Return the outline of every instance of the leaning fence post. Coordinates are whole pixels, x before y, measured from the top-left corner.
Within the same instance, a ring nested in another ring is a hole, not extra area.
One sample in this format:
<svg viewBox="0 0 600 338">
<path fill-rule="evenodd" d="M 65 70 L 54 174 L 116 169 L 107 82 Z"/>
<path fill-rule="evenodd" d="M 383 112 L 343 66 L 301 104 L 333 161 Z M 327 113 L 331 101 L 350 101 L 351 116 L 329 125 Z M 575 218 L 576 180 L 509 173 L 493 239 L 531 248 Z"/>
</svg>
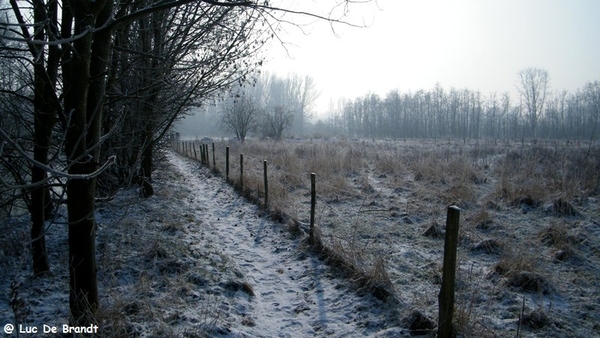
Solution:
<svg viewBox="0 0 600 338">
<path fill-rule="evenodd" d="M 243 154 L 240 154 L 240 189 L 243 193 L 244 189 L 243 172 Z"/>
<path fill-rule="evenodd" d="M 310 217 L 309 238 L 309 242 L 314 245 L 314 234 L 315 218 L 316 196 L 316 175 L 315 173 L 311 173 L 311 204 Z"/>
<path fill-rule="evenodd" d="M 439 302 L 438 337 L 442 338 L 454 336 L 453 319 L 455 287 L 456 261 L 456 254 L 458 241 L 458 237 L 460 210 L 457 206 L 449 206 L 447 212 L 446 230 L 444 248 L 443 272 L 442 279 L 442 284 L 438 298 Z"/>
<path fill-rule="evenodd" d="M 228 145 L 226 148 L 226 181 L 229 182 L 229 151 L 230 149 Z"/>
<path fill-rule="evenodd" d="M 267 165 L 267 160 L 265 160 L 263 161 L 264 173 L 264 202 L 265 208 L 268 208 L 268 192 Z"/>
</svg>

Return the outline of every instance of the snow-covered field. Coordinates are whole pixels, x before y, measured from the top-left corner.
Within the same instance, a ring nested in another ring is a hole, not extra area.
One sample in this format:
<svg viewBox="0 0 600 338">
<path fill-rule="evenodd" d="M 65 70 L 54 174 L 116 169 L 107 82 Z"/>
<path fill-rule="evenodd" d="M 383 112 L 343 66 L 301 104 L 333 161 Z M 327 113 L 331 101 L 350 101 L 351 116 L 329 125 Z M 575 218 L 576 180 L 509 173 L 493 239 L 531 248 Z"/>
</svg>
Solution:
<svg viewBox="0 0 600 338">
<path fill-rule="evenodd" d="M 145 200 L 138 197 L 136 189 L 122 190 L 113 200 L 98 206 L 98 275 L 101 299 L 98 323 L 99 336 L 116 337 L 196 337 L 213 336 L 236 337 L 303 337 L 322 336 L 345 337 L 402 334 L 403 329 L 398 327 L 394 308 L 355 287 L 313 254 L 300 236 L 293 236 L 285 226 L 260 215 L 259 209 L 246 201 L 219 177 L 192 161 L 167 152 L 166 160 L 155 173 L 156 196 Z M 26 245 L 28 219 L 24 216 L 2 222 L 2 273 L 0 307 L 0 324 L 12 323 L 42 329 L 44 325 L 60 327 L 68 321 L 67 239 L 65 225 L 55 224 L 48 228 L 48 249 L 53 272 L 51 276 L 32 279 Z"/>
<path fill-rule="evenodd" d="M 424 335 L 435 336 L 444 241 L 443 236 L 446 206 L 457 203 L 462 209 L 457 275 L 455 324 L 461 337 L 515 337 L 519 329 L 522 337 L 600 337 L 600 204 L 598 200 L 600 159 L 597 149 L 569 145 L 465 144 L 461 141 L 411 142 L 365 140 L 327 141 L 294 140 L 281 143 L 252 141 L 242 147 L 234 143 L 217 144 L 217 166 L 223 174 L 224 145 L 232 146 L 230 176 L 235 181 L 239 169 L 234 161 L 241 151 L 245 156 L 245 184 L 251 189 L 262 189 L 262 158 L 269 161 L 270 207 L 294 217 L 305 231 L 309 216 L 309 172 L 317 172 L 317 221 L 327 245 L 367 272 L 377 259 L 383 262 L 393 295 L 382 302 L 335 266 L 319 259 L 306 243 L 306 236 L 290 230 L 290 225 L 272 221 L 268 213 L 239 196 L 225 180 L 192 160 L 168 151 L 154 174 L 155 197 L 140 199 L 136 188 L 120 191 L 111 201 L 98 205 L 98 260 L 101 301 L 98 321 L 100 336 L 123 337 L 301 337 L 410 336 L 410 328 L 425 328 Z M 0 324 L 20 322 L 31 326 L 67 324 L 68 302 L 67 241 L 63 215 L 48 230 L 48 246 L 53 276 L 32 279 L 27 246 L 28 216 L 1 221 L 0 253 L 2 274 L 0 300 Z M 260 194 L 249 192 L 260 202 Z"/>
</svg>

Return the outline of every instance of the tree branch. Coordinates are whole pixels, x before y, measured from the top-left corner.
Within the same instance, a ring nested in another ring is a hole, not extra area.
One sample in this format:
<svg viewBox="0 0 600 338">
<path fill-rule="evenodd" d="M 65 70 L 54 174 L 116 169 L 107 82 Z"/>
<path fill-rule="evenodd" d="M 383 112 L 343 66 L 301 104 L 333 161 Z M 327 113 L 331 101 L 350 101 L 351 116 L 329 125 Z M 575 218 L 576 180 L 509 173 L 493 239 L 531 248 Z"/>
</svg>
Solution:
<svg viewBox="0 0 600 338">
<path fill-rule="evenodd" d="M 14 141 L 10 137 L 4 130 L 3 128 L 0 128 L 0 136 L 2 139 L 0 142 L 0 156 L 5 142 L 11 146 L 28 162 L 47 171 L 55 177 L 60 177 L 70 179 L 91 179 L 98 176 L 103 172 L 111 165 L 115 163 L 116 157 L 111 155 L 104 164 L 97 170 L 89 174 L 71 174 L 56 170 L 45 164 L 39 162 L 34 159 L 28 154 Z M 1 183 L 5 186 L 12 189 L 31 188 L 45 184 L 51 177 L 50 177 L 45 180 L 31 184 L 14 186 L 10 185 L 2 178 L 0 178 Z"/>
</svg>

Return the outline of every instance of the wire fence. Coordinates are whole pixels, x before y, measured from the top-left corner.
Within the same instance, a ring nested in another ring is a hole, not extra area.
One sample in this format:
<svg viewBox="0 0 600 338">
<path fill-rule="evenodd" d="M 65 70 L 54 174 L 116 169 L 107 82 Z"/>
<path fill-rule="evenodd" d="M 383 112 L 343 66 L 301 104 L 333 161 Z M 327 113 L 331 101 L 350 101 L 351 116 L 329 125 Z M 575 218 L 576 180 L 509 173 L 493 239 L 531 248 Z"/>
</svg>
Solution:
<svg viewBox="0 0 600 338">
<path fill-rule="evenodd" d="M 188 157 L 197 158 L 201 147 L 210 148 L 212 161 L 207 167 L 220 173 L 246 196 L 267 209 L 284 215 L 301 226 L 304 231 L 310 234 L 313 223 L 319 230 L 323 244 L 339 251 L 357 267 L 364 271 L 369 271 L 379 259 L 397 264 L 399 228 L 418 221 L 408 209 L 405 189 L 389 189 L 386 185 L 374 186 L 378 178 L 368 177 L 361 173 L 367 165 L 364 159 L 373 156 L 365 143 L 359 143 L 342 153 L 337 144 L 315 143 L 292 149 L 284 149 L 268 142 L 246 145 L 235 142 L 222 142 L 212 143 L 208 146 L 202 146 L 200 141 L 184 141 L 175 145 L 178 151 Z M 394 158 L 390 161 L 399 164 L 398 155 L 393 148 L 382 148 Z M 311 173 L 315 174 L 315 188 L 311 190 Z M 428 264 L 426 256 L 422 265 Z M 314 202 L 310 199 L 314 195 Z"/>
</svg>

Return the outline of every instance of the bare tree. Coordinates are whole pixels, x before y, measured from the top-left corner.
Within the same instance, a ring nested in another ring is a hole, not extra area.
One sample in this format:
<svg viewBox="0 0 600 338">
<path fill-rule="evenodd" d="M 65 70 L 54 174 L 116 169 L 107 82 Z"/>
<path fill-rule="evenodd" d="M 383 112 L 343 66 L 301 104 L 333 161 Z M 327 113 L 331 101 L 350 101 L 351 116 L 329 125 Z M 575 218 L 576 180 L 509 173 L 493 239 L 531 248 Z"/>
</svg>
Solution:
<svg viewBox="0 0 600 338">
<path fill-rule="evenodd" d="M 549 78 L 548 73 L 546 70 L 538 68 L 527 68 L 522 70 L 518 73 L 519 81 L 519 86 L 518 88 L 526 108 L 531 130 L 531 137 L 535 138 L 537 135 L 537 126 L 539 117 L 543 110 L 546 97 Z"/>
<path fill-rule="evenodd" d="M 284 130 L 288 129 L 301 135 L 304 133 L 304 128 L 310 116 L 310 109 L 319 94 L 316 90 L 316 86 L 312 77 L 308 76 L 301 76 L 297 74 L 291 74 L 284 78 L 273 74 L 261 77 L 258 81 L 257 86 L 262 87 L 260 101 L 264 108 L 265 125 L 269 126 L 263 131 L 268 131 L 269 137 L 274 137 L 280 139 Z M 278 133 L 274 131 L 281 129 Z"/>
<path fill-rule="evenodd" d="M 244 142 L 248 133 L 255 127 L 258 115 L 258 107 L 251 98 L 243 94 L 239 94 L 237 97 L 233 97 L 225 103 L 222 109 L 221 122 L 222 127 L 235 133 L 236 137 L 240 142 Z"/>
<path fill-rule="evenodd" d="M 277 105 L 279 106 L 273 106 L 268 108 L 263 111 L 262 118 L 260 125 L 261 132 L 264 137 L 268 137 L 278 141 L 282 139 L 283 134 L 285 130 L 289 129 L 292 124 L 294 116 L 293 112 L 285 107 Z"/>
<path fill-rule="evenodd" d="M 296 84 L 292 93 L 296 95 L 296 105 L 293 109 L 294 114 L 293 127 L 296 126 L 295 131 L 302 135 L 304 134 L 307 122 L 311 117 L 310 109 L 312 105 L 319 96 L 319 93 L 316 89 L 316 84 L 313 78 L 308 75 L 301 77 L 297 75 L 293 75 L 289 81 L 291 81 Z"/>
</svg>

